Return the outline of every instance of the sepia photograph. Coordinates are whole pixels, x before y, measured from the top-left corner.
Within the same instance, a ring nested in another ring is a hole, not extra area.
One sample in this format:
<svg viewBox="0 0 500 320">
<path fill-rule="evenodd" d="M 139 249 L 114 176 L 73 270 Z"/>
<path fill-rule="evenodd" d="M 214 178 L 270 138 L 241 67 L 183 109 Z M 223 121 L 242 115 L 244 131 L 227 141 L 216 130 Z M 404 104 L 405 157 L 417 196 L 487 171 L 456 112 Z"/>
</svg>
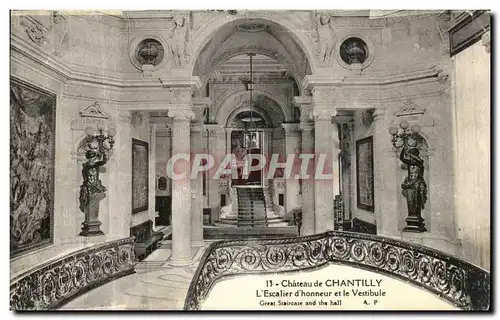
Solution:
<svg viewBox="0 0 500 320">
<path fill-rule="evenodd" d="M 29 311 L 293 311 L 492 311 L 492 204 L 491 200 L 492 76 L 492 10 L 459 10 L 313 9 L 253 9 L 35 10 L 11 9 L 9 13 L 10 155 L 10 225 L 10 313 Z"/>
</svg>

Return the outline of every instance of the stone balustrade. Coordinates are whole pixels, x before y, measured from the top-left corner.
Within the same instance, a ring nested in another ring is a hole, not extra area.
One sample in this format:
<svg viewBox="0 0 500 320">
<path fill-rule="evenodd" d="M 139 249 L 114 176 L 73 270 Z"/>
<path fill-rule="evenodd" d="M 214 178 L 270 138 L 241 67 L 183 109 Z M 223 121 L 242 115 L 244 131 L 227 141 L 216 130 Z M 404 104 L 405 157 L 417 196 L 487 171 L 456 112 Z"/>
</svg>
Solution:
<svg viewBox="0 0 500 320">
<path fill-rule="evenodd" d="M 74 252 L 59 258 L 48 261 L 12 279 L 10 287 L 10 297 L 11 309 L 17 311 L 40 310 L 51 310 L 56 309 L 82 293 L 95 288 L 105 283 L 134 272 L 134 237 L 117 240 L 103 243 Z"/>
<path fill-rule="evenodd" d="M 201 309 L 203 302 L 208 296 L 215 283 L 226 277 L 253 274 L 277 273 L 319 268 L 330 263 L 341 264 L 363 269 L 390 276 L 417 286 L 465 310 L 488 310 L 490 306 L 490 276 L 489 272 L 458 258 L 436 250 L 423 246 L 374 235 L 336 231 L 330 231 L 322 234 L 292 238 L 243 241 L 222 241 L 214 243 L 206 250 L 191 283 L 185 302 L 184 310 L 196 310 Z"/>
</svg>

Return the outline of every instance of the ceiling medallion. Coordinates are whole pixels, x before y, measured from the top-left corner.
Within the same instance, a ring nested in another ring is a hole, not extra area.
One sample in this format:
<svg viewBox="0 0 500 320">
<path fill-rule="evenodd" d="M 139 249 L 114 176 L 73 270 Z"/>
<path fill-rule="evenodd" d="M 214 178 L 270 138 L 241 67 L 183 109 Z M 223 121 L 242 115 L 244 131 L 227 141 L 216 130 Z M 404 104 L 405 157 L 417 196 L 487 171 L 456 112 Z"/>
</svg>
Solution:
<svg viewBox="0 0 500 320">
<path fill-rule="evenodd" d="M 266 27 L 266 25 L 261 23 L 246 23 L 238 25 L 236 27 L 237 30 L 245 32 L 260 32 L 265 31 Z"/>
</svg>

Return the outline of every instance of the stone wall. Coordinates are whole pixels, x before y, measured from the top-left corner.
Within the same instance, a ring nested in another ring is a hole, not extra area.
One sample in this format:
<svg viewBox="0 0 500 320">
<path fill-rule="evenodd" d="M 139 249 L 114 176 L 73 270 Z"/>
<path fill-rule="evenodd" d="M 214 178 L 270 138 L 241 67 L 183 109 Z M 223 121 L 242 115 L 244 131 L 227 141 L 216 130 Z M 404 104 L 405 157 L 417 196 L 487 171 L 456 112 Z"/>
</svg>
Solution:
<svg viewBox="0 0 500 320">
<path fill-rule="evenodd" d="M 491 111 L 490 90 L 490 55 L 480 41 L 453 57 L 453 64 L 454 112 L 452 116 L 454 123 L 453 139 L 454 147 L 453 157 L 454 161 L 453 166 L 455 186 L 454 190 L 455 210 L 457 225 L 457 236 L 461 239 L 462 245 L 461 256 L 485 268 L 490 268 L 490 252 L 491 240 L 490 217 L 491 213 L 490 182 L 490 153 L 490 117 Z"/>
</svg>

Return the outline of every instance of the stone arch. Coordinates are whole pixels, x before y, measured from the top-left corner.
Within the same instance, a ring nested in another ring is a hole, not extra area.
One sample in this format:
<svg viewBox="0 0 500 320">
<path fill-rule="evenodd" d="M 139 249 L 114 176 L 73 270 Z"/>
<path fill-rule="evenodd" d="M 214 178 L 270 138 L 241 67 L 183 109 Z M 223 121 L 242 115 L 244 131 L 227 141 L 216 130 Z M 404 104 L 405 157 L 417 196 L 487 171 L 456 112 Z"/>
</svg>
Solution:
<svg viewBox="0 0 500 320">
<path fill-rule="evenodd" d="M 227 127 L 230 127 L 230 125 L 235 119 L 238 115 L 239 114 L 245 111 L 249 111 L 250 107 L 244 103 L 241 103 L 228 117 L 225 123 L 223 124 Z M 252 108 L 253 112 L 254 112 L 263 118 L 268 128 L 269 127 L 273 127 L 276 125 L 272 118 L 266 111 L 261 108 L 257 107 L 253 107 L 255 108 Z"/>
<path fill-rule="evenodd" d="M 236 56 L 244 54 L 253 53 L 264 55 L 271 58 L 275 59 L 281 63 L 285 66 L 290 70 L 292 74 L 296 74 L 297 72 L 296 68 L 291 62 L 292 59 L 285 54 L 265 47 L 260 45 L 248 45 L 244 46 L 240 46 L 235 48 L 230 48 L 219 53 L 211 62 L 209 68 L 210 70 L 214 70 L 226 61 Z M 199 76 L 202 83 L 206 83 L 206 82 L 210 76 L 209 72 Z"/>
<path fill-rule="evenodd" d="M 191 52 L 189 66 L 192 75 L 196 76 L 200 76 L 199 71 L 200 57 L 203 52 L 207 48 L 214 38 L 219 37 L 224 41 L 231 36 L 236 26 L 245 22 L 259 23 L 263 23 L 270 26 L 274 30 L 271 34 L 277 39 L 280 37 L 288 41 L 279 41 L 286 53 L 294 52 L 304 57 L 303 61 L 298 61 L 293 57 L 288 57 L 284 54 L 275 50 L 271 50 L 258 46 L 254 48 L 247 46 L 247 49 L 243 48 L 233 48 L 228 50 L 224 50 L 216 56 L 210 58 L 211 61 L 216 61 L 215 65 L 222 63 L 226 60 L 236 55 L 245 53 L 245 51 L 259 53 L 276 59 L 292 70 L 302 74 L 294 74 L 297 83 L 300 83 L 305 75 L 313 74 L 315 68 L 314 63 L 314 56 L 307 44 L 306 37 L 294 31 L 299 27 L 294 24 L 293 19 L 289 19 L 280 15 L 266 12 L 248 12 L 244 17 L 239 15 L 222 17 L 216 13 L 201 23 L 206 26 L 211 26 L 207 28 L 198 27 L 193 30 L 192 37 L 194 41 L 190 41 L 190 45 L 189 52 Z M 209 66 L 213 71 L 214 64 Z M 220 45 L 220 41 L 216 43 Z"/>
<path fill-rule="evenodd" d="M 249 92 L 245 90 L 240 90 L 233 93 L 227 97 L 223 100 L 218 108 L 215 113 L 215 122 L 221 124 L 226 124 L 227 120 L 234 110 L 235 106 L 239 106 L 249 100 Z M 290 122 L 292 117 L 291 112 L 283 107 L 285 102 L 283 101 L 278 102 L 277 99 L 267 92 L 262 90 L 257 90 L 257 88 L 254 92 L 254 101 L 260 96 L 266 97 L 269 100 L 275 103 L 278 109 L 276 113 L 279 114 L 283 122 Z M 269 110 L 264 110 L 267 112 Z"/>
</svg>

